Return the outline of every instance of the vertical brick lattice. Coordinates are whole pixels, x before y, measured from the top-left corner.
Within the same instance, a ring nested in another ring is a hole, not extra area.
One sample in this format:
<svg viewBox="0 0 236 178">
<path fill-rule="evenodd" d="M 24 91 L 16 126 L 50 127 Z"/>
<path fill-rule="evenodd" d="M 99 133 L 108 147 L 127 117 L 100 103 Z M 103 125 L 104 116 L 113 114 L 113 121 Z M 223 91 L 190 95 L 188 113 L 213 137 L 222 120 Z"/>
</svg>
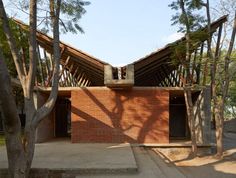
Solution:
<svg viewBox="0 0 236 178">
<path fill-rule="evenodd" d="M 169 143 L 169 91 L 153 88 L 135 88 L 128 90 L 113 90 L 103 87 L 95 87 L 93 88 L 83 88 L 71 91 L 71 103 L 72 133 L 71 138 L 74 143 L 78 142 L 83 143 L 122 143 L 126 142 L 131 143 Z"/>
</svg>

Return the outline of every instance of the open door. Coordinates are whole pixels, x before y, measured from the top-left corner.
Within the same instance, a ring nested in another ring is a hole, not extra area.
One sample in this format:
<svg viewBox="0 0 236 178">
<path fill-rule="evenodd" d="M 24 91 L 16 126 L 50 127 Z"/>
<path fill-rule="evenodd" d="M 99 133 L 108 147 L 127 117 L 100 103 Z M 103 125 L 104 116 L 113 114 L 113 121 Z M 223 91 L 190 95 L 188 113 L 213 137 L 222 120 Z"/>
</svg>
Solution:
<svg viewBox="0 0 236 178">
<path fill-rule="evenodd" d="M 70 136 L 70 129 L 71 117 L 70 118 L 71 111 L 70 113 L 71 104 L 70 100 L 66 98 L 58 98 L 56 103 L 55 112 L 55 136 L 58 137 L 66 137 Z"/>
<path fill-rule="evenodd" d="M 173 140 L 180 139 L 185 139 L 187 138 L 189 134 L 189 130 L 187 122 L 186 108 L 185 103 L 184 96 L 178 95 L 171 95 L 170 99 L 169 112 L 169 126 L 170 130 L 169 133 L 170 139 L 175 139 Z"/>
</svg>

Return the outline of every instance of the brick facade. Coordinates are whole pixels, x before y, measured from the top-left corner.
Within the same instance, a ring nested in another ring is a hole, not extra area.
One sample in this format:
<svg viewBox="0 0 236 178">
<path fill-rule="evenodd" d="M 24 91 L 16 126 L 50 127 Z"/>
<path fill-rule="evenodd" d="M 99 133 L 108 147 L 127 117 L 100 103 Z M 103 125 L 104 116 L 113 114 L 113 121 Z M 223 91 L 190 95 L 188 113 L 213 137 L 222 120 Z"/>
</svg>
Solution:
<svg viewBox="0 0 236 178">
<path fill-rule="evenodd" d="M 124 142 L 135 143 L 169 143 L 169 93 L 167 90 L 163 90 L 156 88 L 142 87 L 144 88 L 135 88 L 128 90 L 114 90 L 104 87 L 92 87 L 90 88 L 82 88 L 71 91 L 71 115 L 72 121 L 71 125 L 72 129 L 72 133 L 71 138 L 73 143 L 79 142 L 84 143 L 90 142 L 93 143 L 120 143 Z"/>
</svg>

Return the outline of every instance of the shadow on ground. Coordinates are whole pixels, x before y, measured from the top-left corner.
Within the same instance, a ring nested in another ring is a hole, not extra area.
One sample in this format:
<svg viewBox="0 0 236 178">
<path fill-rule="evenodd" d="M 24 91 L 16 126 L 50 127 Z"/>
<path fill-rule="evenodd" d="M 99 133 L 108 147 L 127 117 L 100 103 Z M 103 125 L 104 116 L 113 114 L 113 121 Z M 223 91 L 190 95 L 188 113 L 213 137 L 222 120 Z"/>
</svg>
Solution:
<svg viewBox="0 0 236 178">
<path fill-rule="evenodd" d="M 175 164 L 178 168 L 186 177 L 191 178 L 197 178 L 201 177 L 208 178 L 212 177 L 217 178 L 235 178 L 236 176 L 236 133 L 225 133 L 224 136 L 224 155 L 223 159 L 218 159 L 212 154 L 210 155 L 208 154 L 204 156 L 200 156 L 194 159 L 190 156 L 186 155 L 186 153 L 180 151 L 179 149 L 178 154 L 179 155 L 175 154 L 158 153 L 165 157 L 165 159 L 170 161 Z"/>
</svg>

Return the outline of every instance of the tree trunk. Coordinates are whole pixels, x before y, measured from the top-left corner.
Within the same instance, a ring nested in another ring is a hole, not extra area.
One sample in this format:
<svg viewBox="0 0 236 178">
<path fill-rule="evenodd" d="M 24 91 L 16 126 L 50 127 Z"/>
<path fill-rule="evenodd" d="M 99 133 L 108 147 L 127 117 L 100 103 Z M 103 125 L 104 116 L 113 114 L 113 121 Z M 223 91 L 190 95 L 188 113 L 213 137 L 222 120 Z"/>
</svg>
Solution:
<svg viewBox="0 0 236 178">
<path fill-rule="evenodd" d="M 23 143 L 24 150 L 26 154 L 26 170 L 25 170 L 27 175 L 29 175 L 30 170 L 33 158 L 35 147 L 35 138 L 36 126 L 35 128 L 32 124 L 32 121 L 36 113 L 36 111 L 34 105 L 33 96 L 29 99 L 25 98 L 24 101 L 25 110 L 26 118 L 26 122 L 24 130 Z"/>
<path fill-rule="evenodd" d="M 27 74 L 23 69 L 23 65 L 13 36 L 10 29 L 2 0 L 0 0 L 0 19 L 3 25 L 2 26 L 8 41 L 19 78 L 21 82 L 24 93 L 24 100 L 26 116 L 26 122 L 23 140 L 21 136 L 21 126 L 15 102 L 11 92 L 12 91 L 11 87 L 10 78 L 7 68 L 2 58 L 4 58 L 0 50 L 0 83 L 3 83 L 0 86 L 0 102 L 5 104 L 1 104 L 1 109 L 3 112 L 3 120 L 5 132 L 10 176 L 14 178 L 25 178 L 29 177 L 30 170 L 33 158 L 35 147 L 35 134 L 38 124 L 42 121 L 44 117 L 50 113 L 54 106 L 58 92 L 60 53 L 59 28 L 59 19 L 61 3 L 61 0 L 57 0 L 50 8 L 52 12 L 53 36 L 53 46 L 54 68 L 52 87 L 49 97 L 45 104 L 37 110 L 35 109 L 33 97 L 33 91 L 36 69 L 36 33 L 37 21 L 36 17 L 37 11 L 37 0 L 30 0 L 30 26 L 29 30 L 30 34 L 29 45 L 29 70 Z M 54 2 L 53 0 L 49 2 Z"/>
<path fill-rule="evenodd" d="M 54 51 L 56 51 L 56 55 L 54 52 L 55 67 L 54 74 L 53 87 L 52 91 L 48 100 L 40 110 L 37 113 L 34 106 L 33 95 L 33 89 L 35 76 L 36 60 L 36 0 L 31 0 L 30 5 L 30 41 L 29 39 L 30 52 L 29 50 L 30 62 L 29 71 L 26 77 L 22 69 L 22 63 L 18 53 L 19 51 L 15 45 L 16 44 L 14 40 L 13 36 L 9 27 L 8 21 L 2 1 L 0 0 L 0 17 L 3 23 L 4 32 L 5 32 L 12 54 L 23 89 L 25 98 L 24 100 L 26 116 L 26 122 L 25 129 L 23 137 L 21 135 L 21 127 L 14 99 L 11 93 L 12 89 L 11 88 L 10 77 L 7 69 L 4 63 L 2 54 L 0 57 L 1 62 L 0 66 L 1 74 L 1 78 L 0 83 L 5 84 L 0 86 L 1 96 L 0 101 L 5 104 L 1 106 L 2 108 L 4 119 L 4 124 L 6 139 L 7 155 L 8 153 L 9 172 L 10 176 L 16 178 L 25 178 L 29 177 L 30 170 L 33 158 L 35 147 L 35 132 L 37 127 L 39 123 L 52 109 L 54 105 L 57 95 L 58 87 L 58 78 L 60 58 L 59 35 L 59 23 L 60 3 L 58 7 L 57 5 L 57 13 L 55 17 L 54 34 L 57 33 L 54 36 Z"/>
<path fill-rule="evenodd" d="M 192 97 L 191 88 L 192 83 L 190 71 L 191 61 L 190 42 L 190 25 L 188 15 L 185 8 L 185 2 L 184 0 L 180 0 L 180 6 L 182 13 L 184 16 L 185 25 L 186 29 L 186 36 L 185 34 L 186 42 L 186 55 L 184 64 L 186 71 L 186 81 L 184 85 L 184 95 L 186 106 L 187 113 L 189 126 L 191 135 L 192 147 L 192 153 L 194 158 L 197 154 L 196 134 L 195 131 L 195 123 L 194 114 Z"/>
<path fill-rule="evenodd" d="M 196 139 L 195 124 L 195 120 L 193 106 L 192 96 L 191 92 L 191 88 L 187 87 L 184 87 L 184 95 L 186 106 L 188 121 L 189 128 L 190 130 L 192 145 L 192 153 L 193 155 L 191 156 L 196 157 L 197 155 L 197 146 Z"/>
<path fill-rule="evenodd" d="M 0 85 L 0 93 L 1 93 L 0 97 L 1 107 L 3 119 L 3 123 L 5 135 L 6 144 L 8 160 L 9 173 L 11 177 L 18 178 L 23 178 L 25 177 L 26 159 L 23 146 L 22 144 L 21 133 L 21 126 L 19 116 L 18 116 L 16 104 L 15 104 L 10 81 L 10 76 L 8 72 L 8 70 L 4 61 L 4 58 L 2 54 L 2 51 L 0 49 L 0 83 L 4 84 L 5 85 Z"/>
<path fill-rule="evenodd" d="M 222 111 L 222 107 L 223 99 L 221 98 L 217 100 L 216 105 L 214 108 L 215 115 L 216 119 L 215 122 L 216 120 L 216 144 L 217 152 L 216 156 L 219 158 L 222 158 L 224 149 L 223 148 L 223 133 L 224 121 L 224 117 L 223 112 L 220 111 Z"/>
<path fill-rule="evenodd" d="M 224 77 L 221 86 L 222 97 L 218 98 L 220 99 L 215 99 L 215 104 L 216 104 L 215 108 L 216 120 L 216 135 L 217 151 L 217 155 L 218 157 L 222 157 L 223 155 L 223 136 L 224 118 L 224 114 L 225 104 L 228 94 L 229 85 L 230 81 L 229 71 L 230 59 L 234 45 L 236 33 L 236 12 L 235 10 L 234 22 L 231 37 L 228 50 L 226 55 L 224 59 L 225 64 L 224 65 Z"/>
</svg>

